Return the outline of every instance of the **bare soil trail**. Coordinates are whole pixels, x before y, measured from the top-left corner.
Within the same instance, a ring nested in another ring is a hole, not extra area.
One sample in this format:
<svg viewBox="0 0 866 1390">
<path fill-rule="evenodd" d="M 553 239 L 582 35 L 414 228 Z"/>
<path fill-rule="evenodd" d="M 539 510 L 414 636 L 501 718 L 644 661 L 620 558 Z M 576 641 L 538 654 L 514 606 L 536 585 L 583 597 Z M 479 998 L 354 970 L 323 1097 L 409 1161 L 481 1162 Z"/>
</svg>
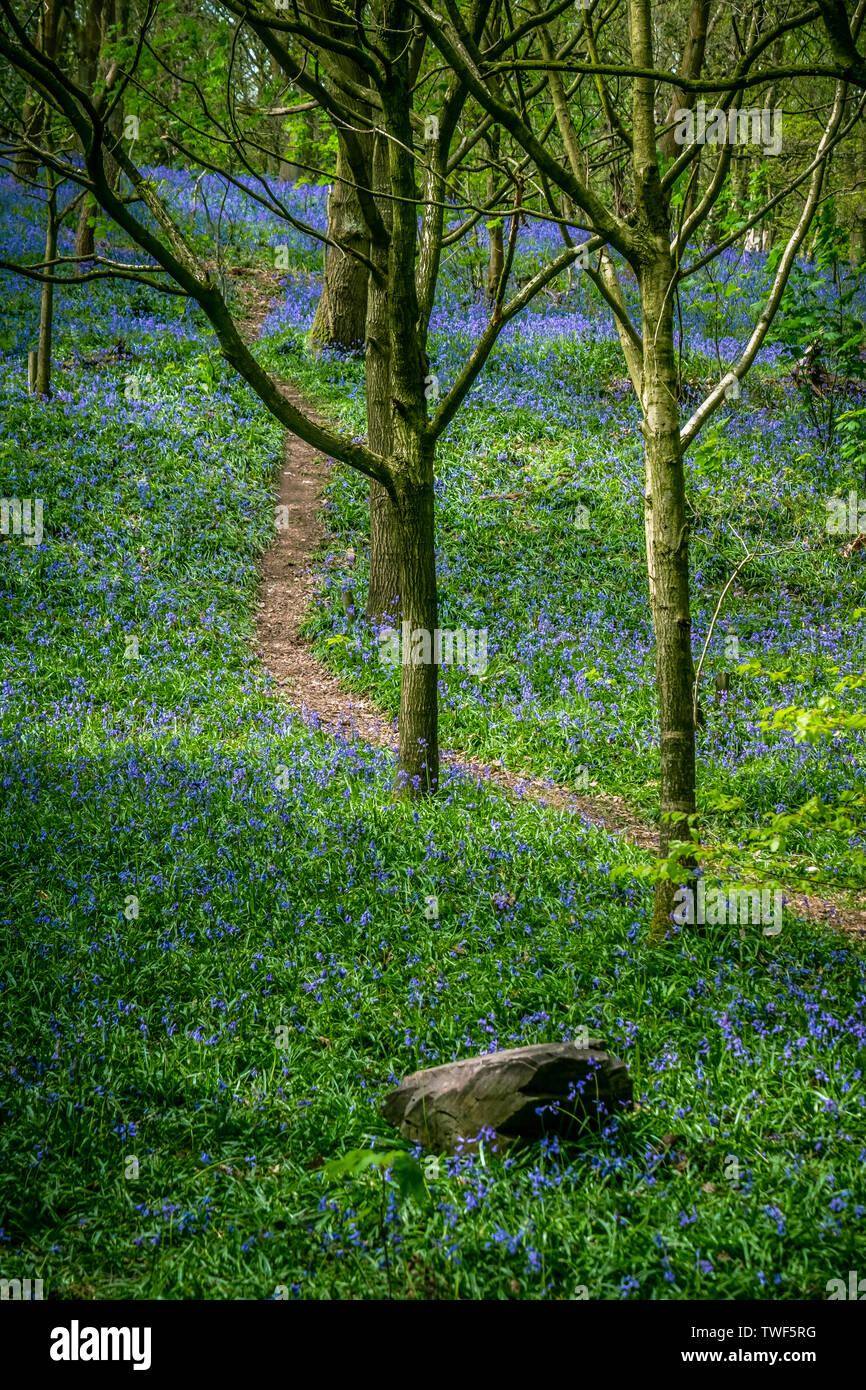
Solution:
<svg viewBox="0 0 866 1390">
<path fill-rule="evenodd" d="M 257 622 L 258 654 L 288 701 L 325 730 L 347 739 L 396 748 L 397 727 L 362 696 L 347 694 L 336 675 L 314 656 L 308 643 L 301 635 L 301 629 L 308 616 L 316 586 L 313 559 L 323 537 L 319 517 L 323 492 L 331 465 L 313 447 L 287 433 L 277 503 L 286 508 L 288 525 L 276 529 L 276 539 L 262 560 Z M 311 408 L 291 385 L 282 383 L 281 392 L 294 405 L 310 414 Z"/>
</svg>

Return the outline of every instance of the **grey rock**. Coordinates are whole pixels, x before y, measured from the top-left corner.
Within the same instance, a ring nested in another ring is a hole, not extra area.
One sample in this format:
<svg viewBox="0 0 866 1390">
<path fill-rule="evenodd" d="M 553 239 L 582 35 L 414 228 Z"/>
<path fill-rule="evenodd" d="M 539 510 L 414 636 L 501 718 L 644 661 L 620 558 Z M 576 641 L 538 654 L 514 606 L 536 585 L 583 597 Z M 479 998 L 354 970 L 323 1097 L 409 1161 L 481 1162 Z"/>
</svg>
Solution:
<svg viewBox="0 0 866 1390">
<path fill-rule="evenodd" d="M 494 1131 L 494 1148 L 503 1149 L 517 1137 L 535 1138 L 554 1133 L 567 1138 L 589 1120 L 596 1123 L 611 1114 L 632 1107 L 633 1087 L 624 1062 L 606 1052 L 602 1039 L 589 1039 L 587 1044 L 547 1043 L 509 1049 L 452 1062 L 408 1075 L 385 1100 L 382 1113 L 406 1138 L 438 1152 L 451 1152 L 468 1147 L 484 1129 Z"/>
</svg>

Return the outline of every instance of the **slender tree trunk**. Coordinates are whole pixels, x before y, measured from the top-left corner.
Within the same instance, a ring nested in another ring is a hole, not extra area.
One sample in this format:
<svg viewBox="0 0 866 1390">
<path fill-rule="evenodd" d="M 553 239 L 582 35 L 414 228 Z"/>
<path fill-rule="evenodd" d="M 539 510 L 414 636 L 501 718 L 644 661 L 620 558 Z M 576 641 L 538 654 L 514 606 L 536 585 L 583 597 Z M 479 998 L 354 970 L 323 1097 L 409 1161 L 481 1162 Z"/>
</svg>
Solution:
<svg viewBox="0 0 866 1390">
<path fill-rule="evenodd" d="M 124 33 L 128 24 L 128 6 L 124 0 L 88 0 L 83 22 L 77 33 L 78 79 L 79 86 L 92 97 L 100 74 L 105 75 L 107 65 L 103 52 L 103 46 L 110 27 L 115 23 Z M 93 199 L 87 195 L 82 202 L 76 230 L 75 255 L 83 260 L 93 259 L 95 252 L 95 226 L 97 207 Z M 123 105 L 121 101 L 114 107 L 109 123 L 110 132 L 117 137 L 123 128 Z M 116 186 L 119 168 L 111 156 L 107 154 L 106 163 L 112 188 Z"/>
<path fill-rule="evenodd" d="M 40 7 L 41 11 L 36 44 L 40 51 L 53 60 L 56 56 L 64 33 L 68 11 L 55 0 L 45 0 Z M 37 144 L 42 139 L 45 128 L 45 104 L 41 97 L 28 87 L 22 110 L 22 123 L 30 139 Z M 38 163 L 29 149 L 21 145 L 15 152 L 13 164 L 13 176 L 22 180 L 35 181 L 38 171 Z"/>
<path fill-rule="evenodd" d="M 22 124 L 31 140 L 38 142 L 42 133 L 44 122 L 44 105 L 40 99 L 28 93 L 22 111 Z M 38 171 L 37 163 L 32 154 L 25 146 L 20 146 L 16 151 L 13 166 L 13 175 L 21 181 L 33 181 Z"/>
<path fill-rule="evenodd" d="M 680 67 L 680 75 L 686 78 L 695 79 L 700 76 L 706 46 L 710 5 L 710 0 L 692 0 L 689 17 L 689 27 Z M 695 107 L 696 94 L 675 88 L 665 119 L 665 125 L 670 125 L 676 121 L 678 112 Z M 660 139 L 659 148 L 665 160 L 674 160 L 681 151 L 675 141 L 673 127 Z"/>
<path fill-rule="evenodd" d="M 46 281 L 42 284 L 41 295 L 36 386 L 36 394 L 45 397 L 50 396 L 52 333 L 54 283 Z M 54 177 L 50 171 L 46 171 L 46 186 L 48 191 L 45 251 L 45 262 L 52 262 L 56 256 L 57 240 L 57 221 L 56 188 Z M 56 273 L 56 267 L 48 266 L 48 274 Z"/>
<path fill-rule="evenodd" d="M 661 755 L 659 856 L 666 859 L 673 839 L 688 839 L 687 819 L 695 812 L 695 741 L 688 554 L 688 528 L 678 406 L 674 324 L 676 273 L 670 250 L 670 201 L 661 182 L 656 138 L 655 85 L 650 77 L 635 79 L 632 102 L 633 164 L 639 249 L 637 267 L 641 300 L 643 356 L 642 407 L 646 468 L 645 510 L 650 593 L 656 643 L 656 675 Z M 629 0 L 628 9 L 632 62 L 643 68 L 653 68 L 653 20 L 650 0 Z M 660 879 L 657 883 L 650 940 L 662 940 L 669 932 L 677 882 Z M 690 877 L 687 864 L 681 877 Z"/>
<path fill-rule="evenodd" d="M 486 285 L 486 294 L 488 301 L 492 303 L 495 299 L 504 266 L 504 239 L 502 218 L 492 218 L 488 223 L 489 241 L 489 256 Z M 498 127 L 494 127 L 494 131 L 488 139 L 488 146 L 491 158 L 494 162 L 498 160 L 500 144 Z M 491 168 L 487 178 L 487 198 L 492 198 L 496 189 L 496 170 Z"/>
<path fill-rule="evenodd" d="M 861 266 L 866 262 L 866 119 L 861 119 L 854 137 L 856 142 L 854 187 L 855 207 L 851 231 L 851 251 L 853 264 Z"/>
<path fill-rule="evenodd" d="M 399 726 L 399 762 L 398 789 L 413 797 L 435 792 L 439 778 L 438 731 L 438 666 L 435 661 L 435 636 L 438 612 L 434 537 L 435 533 L 434 510 L 433 461 L 432 452 L 422 462 L 420 478 L 402 477 L 397 508 L 401 540 L 402 672 Z"/>
<path fill-rule="evenodd" d="M 668 854 L 672 840 L 688 838 L 688 825 L 682 818 L 695 814 L 695 732 L 693 714 L 693 667 L 689 587 L 689 534 L 676 388 L 677 375 L 673 327 L 672 262 L 663 250 L 640 276 L 643 313 L 645 446 L 647 477 L 647 532 L 651 601 L 656 641 L 656 671 L 661 747 L 660 832 L 659 851 L 662 858 Z M 677 883 L 664 881 L 657 884 L 651 936 L 658 941 L 668 933 Z"/>
<path fill-rule="evenodd" d="M 384 457 L 390 457 L 393 439 L 392 418 L 390 308 L 388 284 L 388 243 L 371 241 L 369 251 L 376 273 L 370 272 L 366 295 L 367 311 L 365 330 L 368 439 L 370 447 Z M 373 479 L 369 489 L 370 521 L 370 576 L 366 612 L 367 619 L 373 624 L 399 627 L 401 620 L 400 517 L 386 489 Z M 373 186 L 378 190 L 384 189 L 388 178 L 386 141 L 379 136 L 373 155 Z M 390 228 L 390 207 L 383 198 L 380 203 L 384 224 Z"/>
<path fill-rule="evenodd" d="M 85 196 L 82 204 L 76 231 L 75 246 L 75 255 L 83 260 L 92 260 L 95 253 L 95 243 L 94 234 L 97 209 L 94 200 L 89 196 Z"/>
<path fill-rule="evenodd" d="M 310 344 L 314 347 L 334 347 L 353 352 L 362 350 L 365 339 L 368 270 L 364 263 L 336 247 L 326 247 L 323 289 L 310 335 Z M 369 234 L 355 189 L 347 182 L 352 176 L 343 146 L 339 143 L 335 182 L 328 200 L 328 234 L 332 239 L 367 255 L 369 251 Z"/>
<path fill-rule="evenodd" d="M 388 185 L 391 198 L 389 249 L 388 257 L 392 471 L 400 531 L 400 593 L 402 612 L 402 671 L 399 728 L 399 791 L 413 798 L 436 792 L 439 780 L 438 723 L 438 668 L 435 645 L 438 612 L 435 558 L 434 497 L 434 442 L 427 438 L 426 359 L 423 334 L 419 329 L 420 308 L 415 273 L 419 247 L 416 171 L 411 123 L 412 83 L 404 38 L 411 14 L 405 0 L 394 0 L 385 7 L 383 45 L 392 63 L 388 81 L 381 88 L 384 127 L 387 132 Z"/>
</svg>

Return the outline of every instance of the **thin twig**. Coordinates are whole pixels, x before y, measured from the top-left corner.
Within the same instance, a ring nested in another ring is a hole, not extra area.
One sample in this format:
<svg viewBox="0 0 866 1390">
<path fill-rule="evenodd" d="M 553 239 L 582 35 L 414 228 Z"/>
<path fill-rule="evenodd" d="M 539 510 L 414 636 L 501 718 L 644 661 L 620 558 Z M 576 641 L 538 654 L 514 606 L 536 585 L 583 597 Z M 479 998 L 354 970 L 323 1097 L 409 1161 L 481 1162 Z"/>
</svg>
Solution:
<svg viewBox="0 0 866 1390">
<path fill-rule="evenodd" d="M 723 589 L 717 604 L 707 635 L 696 672 L 693 691 L 693 721 L 696 728 L 697 726 L 698 687 L 703 665 L 714 628 L 717 619 L 726 595 L 741 569 L 753 558 L 757 552 L 749 552 L 741 562 L 737 565 Z"/>
</svg>

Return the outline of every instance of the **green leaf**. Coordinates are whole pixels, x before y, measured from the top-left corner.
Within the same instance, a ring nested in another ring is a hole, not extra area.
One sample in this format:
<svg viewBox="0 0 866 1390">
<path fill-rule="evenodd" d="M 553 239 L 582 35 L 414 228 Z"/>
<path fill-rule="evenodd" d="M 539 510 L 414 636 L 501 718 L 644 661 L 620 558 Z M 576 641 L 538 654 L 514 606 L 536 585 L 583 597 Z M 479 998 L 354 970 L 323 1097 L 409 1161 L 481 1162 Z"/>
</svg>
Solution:
<svg viewBox="0 0 866 1390">
<path fill-rule="evenodd" d="M 412 1198 L 420 1203 L 430 1200 L 421 1164 L 404 1149 L 381 1151 L 366 1149 L 355 1149 L 325 1163 L 322 1172 L 323 1178 L 329 1181 L 337 1181 L 347 1178 L 356 1178 L 369 1169 L 391 1170 L 391 1177 L 402 1198 Z"/>
<path fill-rule="evenodd" d="M 329 1160 L 324 1166 L 322 1171 L 323 1177 L 329 1180 L 338 1180 L 345 1177 L 355 1178 L 370 1167 L 388 1167 L 403 1151 L 399 1150 L 384 1152 L 366 1149 L 354 1149 L 338 1158 Z"/>
<path fill-rule="evenodd" d="M 411 1197 L 421 1204 L 430 1198 L 420 1163 L 409 1154 L 404 1151 L 399 1153 L 394 1159 L 392 1166 L 392 1173 L 394 1181 L 402 1197 L 407 1198 Z"/>
</svg>

